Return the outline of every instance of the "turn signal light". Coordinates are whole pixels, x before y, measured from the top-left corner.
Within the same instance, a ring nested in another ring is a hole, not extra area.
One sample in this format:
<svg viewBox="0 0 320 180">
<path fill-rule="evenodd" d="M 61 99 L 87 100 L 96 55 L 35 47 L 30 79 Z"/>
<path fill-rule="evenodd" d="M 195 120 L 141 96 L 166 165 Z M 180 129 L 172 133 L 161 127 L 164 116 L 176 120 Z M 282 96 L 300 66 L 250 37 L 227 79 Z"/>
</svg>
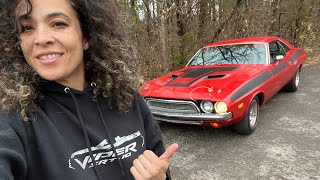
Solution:
<svg viewBox="0 0 320 180">
<path fill-rule="evenodd" d="M 221 126 L 217 123 L 210 123 L 213 128 L 219 128 Z"/>
<path fill-rule="evenodd" d="M 238 105 L 238 109 L 240 109 L 244 107 L 244 103 L 242 103 Z"/>
</svg>

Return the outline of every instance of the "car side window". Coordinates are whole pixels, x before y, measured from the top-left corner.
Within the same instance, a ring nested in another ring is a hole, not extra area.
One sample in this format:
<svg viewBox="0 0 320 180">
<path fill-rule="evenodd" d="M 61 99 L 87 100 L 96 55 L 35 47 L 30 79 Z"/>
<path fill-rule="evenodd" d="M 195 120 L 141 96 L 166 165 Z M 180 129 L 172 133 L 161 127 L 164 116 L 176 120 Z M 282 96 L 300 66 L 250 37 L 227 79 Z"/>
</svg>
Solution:
<svg viewBox="0 0 320 180">
<path fill-rule="evenodd" d="M 280 44 L 279 41 L 273 41 L 269 43 L 270 60 L 270 64 L 271 63 L 275 62 L 276 58 L 277 55 L 281 55 L 285 56 L 287 52 Z"/>
<path fill-rule="evenodd" d="M 279 43 L 283 50 L 286 56 L 287 53 L 290 49 L 286 44 L 280 41 L 279 42 Z"/>
</svg>

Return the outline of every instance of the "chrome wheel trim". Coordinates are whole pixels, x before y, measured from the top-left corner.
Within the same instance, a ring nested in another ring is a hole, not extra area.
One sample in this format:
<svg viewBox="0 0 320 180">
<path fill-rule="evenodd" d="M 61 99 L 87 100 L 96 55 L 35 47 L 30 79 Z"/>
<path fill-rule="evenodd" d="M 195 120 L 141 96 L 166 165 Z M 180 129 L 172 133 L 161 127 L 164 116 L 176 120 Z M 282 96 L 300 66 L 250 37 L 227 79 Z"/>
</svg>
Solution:
<svg viewBox="0 0 320 180">
<path fill-rule="evenodd" d="M 251 128 L 255 127 L 256 123 L 257 123 L 258 113 L 258 104 L 256 100 L 253 100 L 251 105 L 250 107 L 249 122 Z"/>
<path fill-rule="evenodd" d="M 300 80 L 300 71 L 298 70 L 295 76 L 295 86 L 298 87 Z"/>
</svg>

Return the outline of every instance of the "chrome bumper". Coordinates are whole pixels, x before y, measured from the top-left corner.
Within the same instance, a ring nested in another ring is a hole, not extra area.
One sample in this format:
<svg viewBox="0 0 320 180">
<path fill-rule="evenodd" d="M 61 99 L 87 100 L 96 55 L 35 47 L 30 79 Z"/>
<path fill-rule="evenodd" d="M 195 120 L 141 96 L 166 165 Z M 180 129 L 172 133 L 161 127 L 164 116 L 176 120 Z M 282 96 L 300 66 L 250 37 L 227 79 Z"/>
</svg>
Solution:
<svg viewBox="0 0 320 180">
<path fill-rule="evenodd" d="M 216 122 L 220 122 L 228 120 L 232 118 L 232 114 L 233 113 L 229 112 L 225 114 L 209 114 L 205 113 L 197 114 L 179 114 L 169 113 L 153 111 L 152 112 L 156 120 L 162 121 L 175 123 L 192 124 L 202 124 L 202 122 L 211 122 L 209 121 Z"/>
</svg>

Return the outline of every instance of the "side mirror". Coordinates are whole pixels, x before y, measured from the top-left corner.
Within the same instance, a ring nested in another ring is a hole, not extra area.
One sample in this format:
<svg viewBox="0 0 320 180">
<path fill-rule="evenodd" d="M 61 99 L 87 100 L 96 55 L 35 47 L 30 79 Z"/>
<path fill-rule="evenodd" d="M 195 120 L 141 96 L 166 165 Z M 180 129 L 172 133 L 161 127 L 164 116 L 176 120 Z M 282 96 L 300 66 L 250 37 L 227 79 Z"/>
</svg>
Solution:
<svg viewBox="0 0 320 180">
<path fill-rule="evenodd" d="M 284 59 L 284 56 L 282 55 L 277 55 L 275 59 L 278 61 Z"/>
</svg>

